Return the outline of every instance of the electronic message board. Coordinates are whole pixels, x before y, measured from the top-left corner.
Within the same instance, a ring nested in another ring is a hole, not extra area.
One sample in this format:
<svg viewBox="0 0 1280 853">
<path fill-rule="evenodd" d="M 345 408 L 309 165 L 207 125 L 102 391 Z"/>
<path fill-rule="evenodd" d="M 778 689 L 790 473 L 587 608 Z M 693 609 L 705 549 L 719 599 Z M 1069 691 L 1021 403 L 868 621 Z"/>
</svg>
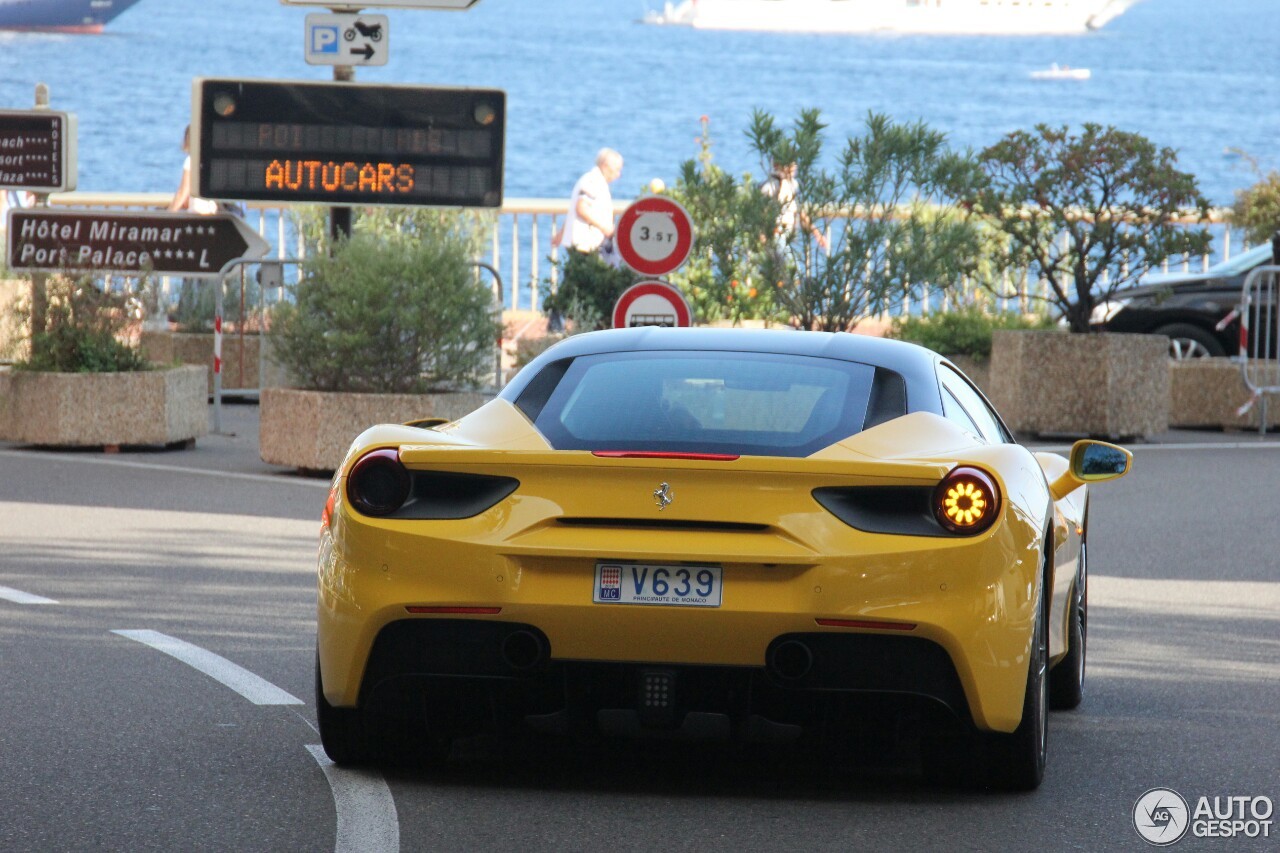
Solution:
<svg viewBox="0 0 1280 853">
<path fill-rule="evenodd" d="M 193 87 L 193 194 L 210 199 L 346 205 L 409 205 L 463 207 L 500 207 L 502 203 L 506 97 L 502 90 L 218 79 L 197 79 Z"/>
<path fill-rule="evenodd" d="M 76 119 L 74 114 L 46 110 L 18 111 L 0 110 L 0 189 L 50 193 L 74 190 L 77 182 L 76 149 Z"/>
</svg>

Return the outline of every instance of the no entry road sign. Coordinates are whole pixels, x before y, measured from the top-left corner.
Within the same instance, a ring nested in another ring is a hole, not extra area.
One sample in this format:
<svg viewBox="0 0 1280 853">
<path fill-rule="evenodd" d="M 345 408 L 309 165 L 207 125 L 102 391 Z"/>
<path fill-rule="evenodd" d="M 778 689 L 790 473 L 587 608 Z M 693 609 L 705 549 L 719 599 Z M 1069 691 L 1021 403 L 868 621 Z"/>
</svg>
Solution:
<svg viewBox="0 0 1280 853">
<path fill-rule="evenodd" d="M 167 212 L 148 213 L 95 211 L 80 209 L 54 210 L 33 208 L 10 210 L 7 227 L 7 256 L 10 269 L 26 272 L 41 272 L 142 274 L 147 272 L 198 277 L 216 277 L 227 262 L 240 258 L 259 258 L 266 254 L 270 246 L 239 218 L 228 214 L 208 215 Z"/>
<path fill-rule="evenodd" d="M 613 328 L 627 328 L 643 326 L 686 327 L 691 326 L 691 312 L 681 293 L 669 284 L 659 281 L 642 281 L 632 286 L 621 295 L 615 305 L 613 315 Z"/>
<path fill-rule="evenodd" d="M 692 221 L 687 211 L 675 201 L 661 196 L 651 196 L 636 200 L 622 213 L 616 232 L 616 243 L 619 255 L 630 268 L 643 275 L 661 276 L 676 270 L 687 260 L 692 248 L 694 237 Z"/>
</svg>

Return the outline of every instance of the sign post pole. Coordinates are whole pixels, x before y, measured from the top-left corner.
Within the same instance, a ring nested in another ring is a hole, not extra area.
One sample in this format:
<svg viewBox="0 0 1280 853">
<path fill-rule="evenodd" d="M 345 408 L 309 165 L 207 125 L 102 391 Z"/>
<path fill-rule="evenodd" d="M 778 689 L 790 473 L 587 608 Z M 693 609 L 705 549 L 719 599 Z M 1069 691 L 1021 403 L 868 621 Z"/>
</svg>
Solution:
<svg viewBox="0 0 1280 853">
<path fill-rule="evenodd" d="M 36 335 L 46 332 L 48 307 L 47 298 L 47 273 L 32 273 L 31 284 L 31 331 L 33 343 Z M 49 110 L 49 87 L 42 82 L 35 85 L 35 110 Z M 43 209 L 48 206 L 49 193 L 37 192 L 34 196 L 34 207 Z"/>
</svg>

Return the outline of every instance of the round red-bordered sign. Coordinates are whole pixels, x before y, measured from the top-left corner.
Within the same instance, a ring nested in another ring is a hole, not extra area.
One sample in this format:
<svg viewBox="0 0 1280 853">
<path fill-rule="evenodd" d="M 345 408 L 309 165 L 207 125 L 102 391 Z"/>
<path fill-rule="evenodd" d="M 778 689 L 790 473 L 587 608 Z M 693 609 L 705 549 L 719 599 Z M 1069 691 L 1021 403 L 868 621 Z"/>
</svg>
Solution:
<svg viewBox="0 0 1280 853">
<path fill-rule="evenodd" d="M 694 237 L 692 221 L 687 211 L 677 202 L 661 196 L 650 196 L 637 200 L 627 207 L 620 218 L 615 234 L 617 250 L 624 263 L 639 274 L 658 276 L 667 274 L 679 268 L 687 259 L 692 249 Z"/>
<path fill-rule="evenodd" d="M 646 326 L 689 327 L 691 323 L 691 312 L 681 293 L 671 285 L 660 281 L 642 281 L 625 290 L 615 304 L 613 315 L 613 328 L 626 328 Z"/>
</svg>

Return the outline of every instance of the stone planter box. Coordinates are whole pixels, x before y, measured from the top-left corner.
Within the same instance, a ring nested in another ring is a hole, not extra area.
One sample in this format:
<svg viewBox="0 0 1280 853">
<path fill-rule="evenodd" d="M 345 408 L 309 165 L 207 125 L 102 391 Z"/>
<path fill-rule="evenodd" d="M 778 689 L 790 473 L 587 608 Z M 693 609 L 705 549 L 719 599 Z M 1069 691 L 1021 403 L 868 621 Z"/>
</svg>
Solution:
<svg viewBox="0 0 1280 853">
<path fill-rule="evenodd" d="M 381 423 L 399 423 L 435 417 L 457 420 L 492 399 L 492 395 L 466 392 L 415 395 L 321 392 L 282 388 L 265 388 L 260 395 L 260 457 L 267 463 L 312 471 L 332 471 L 340 465 L 355 437 L 371 426 Z"/>
<path fill-rule="evenodd" d="M 288 384 L 285 370 L 270 358 L 270 339 L 258 334 L 246 335 L 225 334 L 222 345 L 222 383 L 224 391 L 258 389 L 264 387 L 278 387 Z M 142 331 L 140 347 L 147 359 L 160 364 L 187 364 L 204 366 L 207 376 L 207 393 L 212 395 L 214 384 L 212 366 L 214 342 L 214 334 L 162 331 Z M 265 346 L 266 362 L 259 360 Z M 260 376 L 260 364 L 265 368 Z"/>
<path fill-rule="evenodd" d="M 1256 402 L 1250 411 L 1241 416 L 1236 411 L 1249 400 L 1251 396 L 1242 376 L 1240 365 L 1226 358 L 1207 358 L 1181 361 L 1170 361 L 1170 401 L 1169 422 L 1171 427 L 1235 429 L 1257 429 L 1261 424 L 1261 401 Z M 1280 396 L 1270 395 L 1267 408 L 1268 431 L 1280 425 Z M 1265 384 L 1272 385 L 1280 384 L 1274 376 Z"/>
<path fill-rule="evenodd" d="M 994 333 L 990 373 L 991 399 L 1013 430 L 1028 434 L 1056 434 L 1102 436 L 1114 438 L 1144 438 L 1167 431 L 1171 382 L 1165 337 L 1139 334 L 1073 334 L 1051 330 L 998 330 Z"/>
<path fill-rule="evenodd" d="M 203 369 L 191 365 L 147 371 L 114 373 L 47 373 L 28 371 L 6 371 L 0 374 L 0 439 L 43 446 L 78 447 L 159 446 L 186 444 L 209 432 L 209 416 Z"/>
</svg>

